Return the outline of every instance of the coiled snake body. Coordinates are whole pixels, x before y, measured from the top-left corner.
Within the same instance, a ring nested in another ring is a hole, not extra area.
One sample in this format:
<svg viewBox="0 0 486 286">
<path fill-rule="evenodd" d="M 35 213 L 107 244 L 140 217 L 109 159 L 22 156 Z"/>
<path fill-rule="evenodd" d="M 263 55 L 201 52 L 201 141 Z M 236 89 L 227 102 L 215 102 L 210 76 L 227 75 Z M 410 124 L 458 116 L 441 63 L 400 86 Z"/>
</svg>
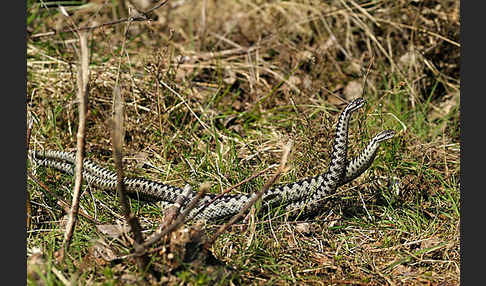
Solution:
<svg viewBox="0 0 486 286">
<path fill-rule="evenodd" d="M 359 98 L 352 101 L 341 113 L 337 123 L 330 163 L 328 171 L 319 175 L 288 184 L 276 186 L 265 193 L 262 199 L 264 203 L 273 204 L 283 204 L 291 214 L 317 212 L 324 199 L 335 192 L 337 188 L 353 180 L 363 173 L 373 162 L 381 142 L 391 138 L 396 134 L 393 130 L 386 130 L 375 135 L 362 152 L 356 157 L 349 161 L 347 159 L 348 135 L 348 123 L 352 114 L 364 105 L 365 99 Z M 227 194 L 215 199 L 216 194 L 207 194 L 203 196 L 198 205 L 189 215 L 190 218 L 211 220 L 225 218 L 235 214 L 250 200 L 257 194 Z M 178 197 L 184 194 L 186 202 L 192 199 L 196 194 L 195 192 L 158 182 L 141 178 L 125 178 L 124 182 L 126 191 L 133 197 L 151 201 L 162 201 L 170 204 L 175 203 Z M 67 173 L 73 174 L 75 158 L 75 153 L 51 150 L 30 152 L 32 160 L 39 165 L 51 167 Z M 83 178 L 93 185 L 103 189 L 116 191 L 116 173 L 100 166 L 88 159 L 85 159 Z M 213 201 L 213 202 L 203 209 L 204 204 Z"/>
</svg>

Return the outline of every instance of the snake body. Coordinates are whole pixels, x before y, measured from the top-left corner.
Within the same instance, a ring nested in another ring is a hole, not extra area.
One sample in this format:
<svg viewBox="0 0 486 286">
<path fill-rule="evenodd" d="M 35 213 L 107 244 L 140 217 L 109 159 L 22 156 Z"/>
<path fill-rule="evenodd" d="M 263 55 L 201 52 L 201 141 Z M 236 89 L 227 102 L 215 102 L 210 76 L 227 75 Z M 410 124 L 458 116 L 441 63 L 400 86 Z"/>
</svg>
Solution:
<svg viewBox="0 0 486 286">
<path fill-rule="evenodd" d="M 311 213 L 319 210 L 324 198 L 334 193 L 337 188 L 353 180 L 363 173 L 372 163 L 379 148 L 380 143 L 393 137 L 396 133 L 391 130 L 386 130 L 375 135 L 362 152 L 356 157 L 349 161 L 347 159 L 348 135 L 348 126 L 351 115 L 365 104 L 365 99 L 357 98 L 347 105 L 340 115 L 337 123 L 330 163 L 328 171 L 313 177 L 303 179 L 292 183 L 276 186 L 265 193 L 262 198 L 263 202 L 270 204 L 284 204 L 289 211 L 294 214 L 302 213 Z M 216 199 L 216 194 L 207 194 L 202 197 L 197 207 L 189 214 L 189 218 L 211 220 L 229 217 L 239 212 L 257 193 L 251 194 L 226 194 Z M 152 201 L 162 201 L 169 204 L 174 203 L 184 192 L 182 188 L 142 178 L 124 178 L 125 190 L 133 197 L 140 199 Z M 70 174 L 74 174 L 75 153 L 53 150 L 31 151 L 31 157 L 38 165 L 50 167 Z M 83 163 L 84 168 L 83 177 L 87 182 L 99 188 L 113 191 L 116 190 L 116 173 L 98 165 L 89 159 L 85 159 Z M 193 191 L 185 192 L 185 203 L 190 200 L 197 194 Z M 202 207 L 211 202 L 206 208 Z"/>
</svg>

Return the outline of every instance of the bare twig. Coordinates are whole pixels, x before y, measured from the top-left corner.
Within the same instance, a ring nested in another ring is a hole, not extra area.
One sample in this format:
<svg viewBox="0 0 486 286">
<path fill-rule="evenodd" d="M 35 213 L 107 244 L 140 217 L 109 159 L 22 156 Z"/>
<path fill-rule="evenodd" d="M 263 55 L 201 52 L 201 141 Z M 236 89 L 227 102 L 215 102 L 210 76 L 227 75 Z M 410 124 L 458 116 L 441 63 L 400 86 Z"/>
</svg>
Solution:
<svg viewBox="0 0 486 286">
<path fill-rule="evenodd" d="M 261 47 L 257 45 L 246 48 L 247 47 L 237 47 L 233 49 L 230 49 L 212 52 L 196 52 L 191 50 L 187 50 L 183 45 L 177 43 L 173 43 L 173 45 L 185 55 L 182 59 L 180 58 L 174 60 L 173 62 L 174 64 L 187 63 L 193 63 L 197 61 L 208 61 L 221 58 L 235 56 L 244 55 L 256 51 Z"/>
<path fill-rule="evenodd" d="M 117 20 L 111 21 L 97 25 L 91 26 L 80 27 L 72 29 L 73 28 L 66 29 L 59 31 L 54 31 L 36 34 L 29 37 L 31 38 L 37 38 L 41 37 L 52 36 L 61 33 L 68 33 L 84 31 L 90 31 L 99 28 L 123 23 L 127 22 L 140 21 L 145 21 L 150 20 L 149 13 L 157 9 L 166 4 L 168 0 L 164 0 L 159 2 L 158 4 L 151 8 L 146 11 L 140 11 L 140 13 L 136 15 L 123 18 Z"/>
<path fill-rule="evenodd" d="M 252 206 L 261 198 L 264 193 L 268 191 L 271 186 L 275 183 L 280 176 L 285 170 L 285 166 L 292 146 L 292 141 L 289 141 L 284 147 L 279 168 L 277 170 L 273 176 L 266 182 L 262 188 L 239 212 L 239 213 L 232 217 L 225 225 L 221 226 L 211 239 L 205 244 L 205 248 L 209 249 L 216 239 L 225 231 L 232 225 L 242 217 L 248 209 Z"/>
<path fill-rule="evenodd" d="M 78 90 L 77 96 L 79 101 L 78 105 L 79 121 L 77 135 L 77 142 L 75 180 L 73 191 L 73 198 L 66 226 L 63 245 L 65 246 L 61 252 L 60 258 L 62 259 L 64 252 L 69 246 L 77 219 L 77 215 L 79 208 L 79 203 L 80 193 L 83 176 L 83 166 L 85 142 L 86 112 L 87 110 L 88 85 L 89 77 L 89 62 L 88 35 L 84 32 L 79 32 L 78 34 L 80 41 L 80 58 L 81 62 L 79 67 L 77 80 Z"/>
<path fill-rule="evenodd" d="M 147 240 L 144 244 L 144 247 L 148 247 L 163 237 L 177 228 L 186 221 L 186 218 L 190 212 L 194 209 L 199 201 L 209 188 L 209 184 L 202 184 L 197 195 L 190 201 L 185 209 L 177 218 L 173 223 L 166 228 L 162 230 L 161 228 L 149 238 Z M 158 251 L 157 250 L 152 251 Z"/>
<path fill-rule="evenodd" d="M 27 189 L 26 196 L 26 228 L 29 229 L 31 224 L 31 220 L 32 216 L 31 211 L 30 194 L 28 190 Z"/>
<path fill-rule="evenodd" d="M 28 153 L 28 152 L 30 144 L 31 132 L 33 124 L 33 119 L 29 116 L 28 115 L 28 120 L 27 125 L 28 123 L 26 134 L 26 145 L 27 155 Z"/>
<path fill-rule="evenodd" d="M 123 101 L 119 87 L 115 86 L 113 94 L 114 97 L 113 102 L 113 118 L 109 122 L 112 140 L 113 154 L 117 176 L 117 192 L 120 206 L 124 217 L 134 236 L 134 243 L 135 255 L 140 268 L 146 270 L 149 264 L 149 258 L 144 253 L 142 229 L 139 221 L 137 217 L 131 213 L 130 208 L 125 190 L 122 157 L 122 149 L 124 137 L 123 115 L 124 117 Z"/>
<path fill-rule="evenodd" d="M 31 213 L 30 194 L 28 188 L 26 188 L 26 226 L 28 230 L 30 228 L 31 218 Z M 28 157 L 29 152 L 30 140 L 33 121 L 29 116 L 28 118 L 28 122 L 26 140 L 26 153 Z"/>
<path fill-rule="evenodd" d="M 457 47 L 461 47 L 461 44 L 457 42 L 439 34 L 428 30 L 419 26 L 413 26 L 402 23 L 396 22 L 391 21 L 387 19 L 378 18 L 374 18 L 376 22 L 382 22 L 388 24 L 395 25 L 399 27 L 409 29 L 413 31 L 422 32 L 442 40 L 448 43 Z"/>
</svg>

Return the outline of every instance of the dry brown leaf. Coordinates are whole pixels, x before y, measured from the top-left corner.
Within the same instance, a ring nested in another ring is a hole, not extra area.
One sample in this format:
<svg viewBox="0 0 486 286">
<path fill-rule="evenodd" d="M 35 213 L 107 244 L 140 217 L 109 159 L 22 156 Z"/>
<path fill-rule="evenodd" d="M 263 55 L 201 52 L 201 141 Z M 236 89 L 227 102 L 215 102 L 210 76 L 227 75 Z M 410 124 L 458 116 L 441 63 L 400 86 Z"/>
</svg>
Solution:
<svg viewBox="0 0 486 286">
<path fill-rule="evenodd" d="M 361 75 L 361 63 L 360 61 L 356 59 L 352 59 L 349 63 L 343 70 L 346 73 L 351 75 L 355 75 L 357 76 Z"/>
<path fill-rule="evenodd" d="M 310 231 L 310 224 L 308 223 L 298 223 L 295 228 L 295 230 L 299 232 L 300 233 L 304 234 L 308 234 Z"/>
<path fill-rule="evenodd" d="M 443 241 L 437 238 L 432 237 L 432 238 L 425 240 L 421 242 L 421 249 L 427 249 L 437 245 L 443 242 Z"/>
<path fill-rule="evenodd" d="M 396 266 L 395 266 L 392 272 L 396 275 L 400 275 L 407 276 L 413 274 L 412 271 L 411 267 L 400 264 Z"/>
<path fill-rule="evenodd" d="M 300 84 L 301 82 L 301 81 L 300 77 L 296 76 L 290 76 L 287 81 L 287 83 L 295 86 Z"/>
<path fill-rule="evenodd" d="M 168 249 L 167 254 L 168 262 L 171 268 L 177 268 L 181 262 L 189 262 L 199 264 L 205 257 L 205 255 L 200 255 L 204 250 L 202 246 L 207 239 L 201 225 L 196 224 L 188 227 L 184 226 L 172 232 L 171 232 L 168 244 Z"/>
<path fill-rule="evenodd" d="M 417 66 L 419 63 L 420 56 L 417 52 L 413 51 L 408 51 L 410 52 L 407 52 L 400 57 L 398 61 L 399 66 L 404 67 L 410 67 Z"/>
<path fill-rule="evenodd" d="M 312 259 L 317 263 L 322 266 L 326 266 L 333 269 L 337 269 L 336 265 L 335 267 L 335 259 L 325 254 L 317 252 L 313 252 L 315 253 L 312 253 Z"/>
<path fill-rule="evenodd" d="M 339 106 L 343 105 L 344 101 L 345 100 L 338 95 L 336 94 L 330 94 L 327 98 L 328 103 L 332 105 Z"/>
</svg>

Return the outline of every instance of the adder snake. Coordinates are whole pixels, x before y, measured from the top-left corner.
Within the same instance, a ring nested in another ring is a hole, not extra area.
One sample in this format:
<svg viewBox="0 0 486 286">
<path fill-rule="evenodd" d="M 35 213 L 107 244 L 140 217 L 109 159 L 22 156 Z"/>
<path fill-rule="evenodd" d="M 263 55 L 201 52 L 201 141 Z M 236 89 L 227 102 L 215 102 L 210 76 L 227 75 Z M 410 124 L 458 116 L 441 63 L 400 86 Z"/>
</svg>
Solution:
<svg viewBox="0 0 486 286">
<path fill-rule="evenodd" d="M 362 174 L 372 164 L 381 142 L 392 138 L 396 133 L 392 130 L 386 130 L 375 135 L 362 152 L 356 157 L 351 160 L 347 160 L 348 136 L 348 126 L 351 115 L 365 104 L 365 99 L 357 98 L 347 105 L 340 115 L 337 123 L 329 168 L 327 172 L 291 183 L 276 186 L 265 193 L 262 198 L 263 202 L 270 204 L 284 205 L 291 214 L 304 213 L 310 213 L 318 211 L 324 199 L 335 192 L 337 188 L 353 180 Z M 178 187 L 142 178 L 124 178 L 125 190 L 133 197 L 151 201 L 162 201 L 169 204 L 175 203 L 178 197 L 185 194 L 185 202 L 191 200 L 197 193 L 193 191 L 187 191 L 183 193 L 183 189 Z M 211 220 L 230 217 L 238 212 L 256 193 L 251 194 L 226 194 L 218 198 L 204 208 L 205 204 L 214 200 L 217 194 L 207 194 L 203 196 L 198 205 L 189 215 L 190 218 Z M 43 151 L 30 151 L 31 158 L 39 165 L 51 167 L 67 173 L 74 174 L 75 153 L 51 150 Z M 99 188 L 114 191 L 116 190 L 116 173 L 100 166 L 88 159 L 85 159 L 83 177 L 90 184 Z"/>
</svg>

